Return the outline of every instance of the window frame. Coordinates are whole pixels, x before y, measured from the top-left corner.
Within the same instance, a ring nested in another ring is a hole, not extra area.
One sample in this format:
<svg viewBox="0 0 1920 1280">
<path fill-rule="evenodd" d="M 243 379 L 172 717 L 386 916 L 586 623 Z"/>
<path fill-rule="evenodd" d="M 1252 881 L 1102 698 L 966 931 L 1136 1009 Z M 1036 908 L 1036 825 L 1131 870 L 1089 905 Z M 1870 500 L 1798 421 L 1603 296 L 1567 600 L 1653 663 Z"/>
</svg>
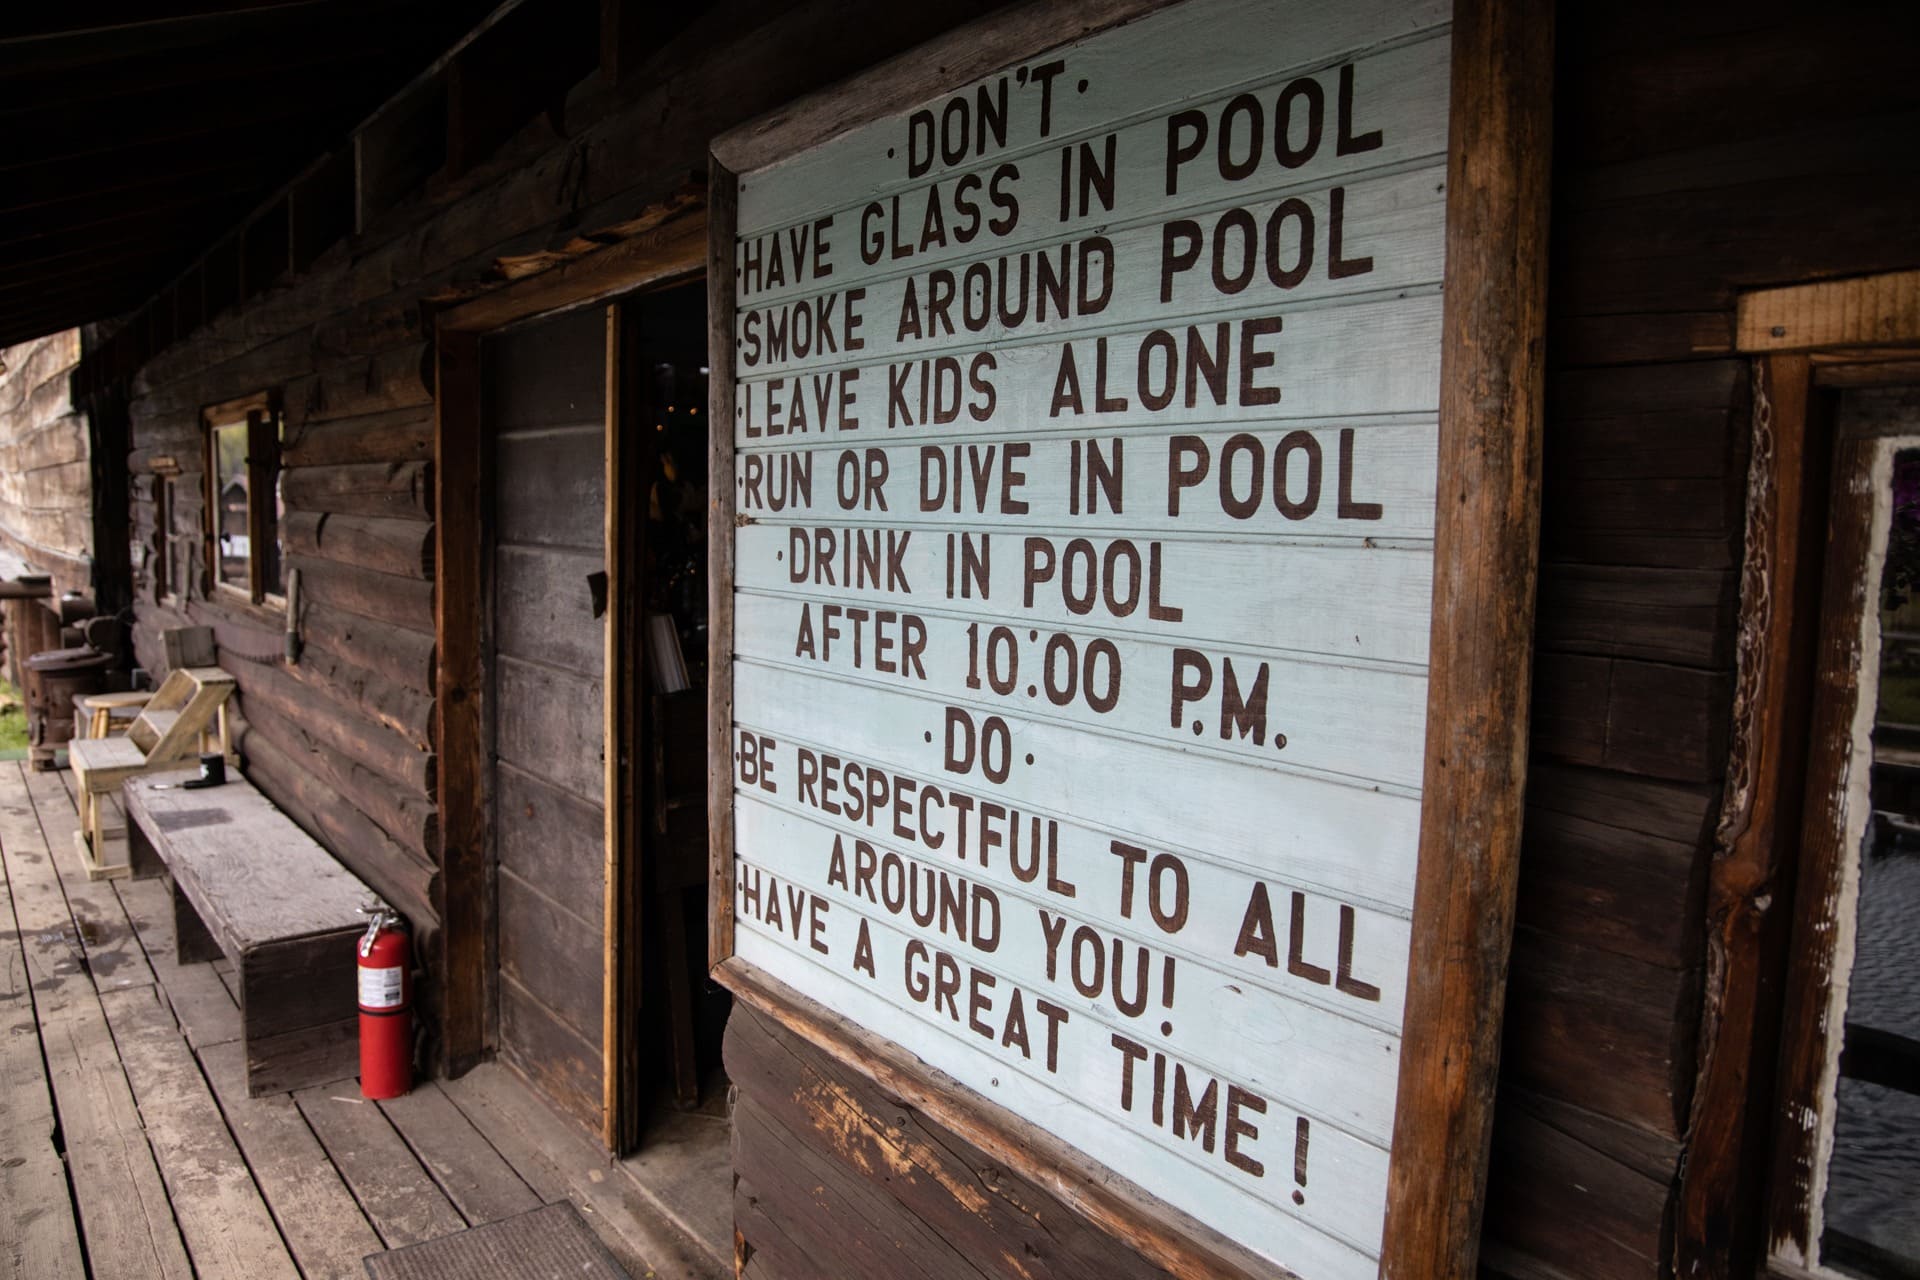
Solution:
<svg viewBox="0 0 1920 1280">
<path fill-rule="evenodd" d="M 202 536 L 205 548 L 203 583 L 205 597 L 284 614 L 286 603 L 284 591 L 268 590 L 261 548 L 279 545 L 280 522 L 272 502 L 281 469 L 281 395 L 275 389 L 204 407 L 201 412 L 203 489 Z M 248 428 L 245 464 L 248 494 L 247 526 L 249 543 L 246 587 L 223 579 L 220 565 L 218 431 L 243 424 Z M 281 550 L 280 574 L 283 582 L 286 568 Z"/>
</svg>

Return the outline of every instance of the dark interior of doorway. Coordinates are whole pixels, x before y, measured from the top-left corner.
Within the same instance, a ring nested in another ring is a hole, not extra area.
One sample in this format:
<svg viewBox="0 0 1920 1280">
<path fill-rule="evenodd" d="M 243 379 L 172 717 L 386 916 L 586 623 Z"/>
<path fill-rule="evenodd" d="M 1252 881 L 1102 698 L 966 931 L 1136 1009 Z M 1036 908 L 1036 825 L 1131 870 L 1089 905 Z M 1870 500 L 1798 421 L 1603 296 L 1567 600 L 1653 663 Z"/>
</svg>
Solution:
<svg viewBox="0 0 1920 1280">
<path fill-rule="evenodd" d="M 640 1004 L 635 1017 L 636 1080 L 641 1107 L 640 1146 L 661 1118 L 661 1107 L 724 1109 L 726 1088 L 720 1052 L 731 997 L 707 976 L 707 484 L 709 446 L 706 289 L 702 281 L 630 297 L 621 304 L 623 415 L 634 519 L 631 593 L 636 614 L 627 630 L 640 752 L 635 768 L 636 870 L 642 881 Z"/>
</svg>

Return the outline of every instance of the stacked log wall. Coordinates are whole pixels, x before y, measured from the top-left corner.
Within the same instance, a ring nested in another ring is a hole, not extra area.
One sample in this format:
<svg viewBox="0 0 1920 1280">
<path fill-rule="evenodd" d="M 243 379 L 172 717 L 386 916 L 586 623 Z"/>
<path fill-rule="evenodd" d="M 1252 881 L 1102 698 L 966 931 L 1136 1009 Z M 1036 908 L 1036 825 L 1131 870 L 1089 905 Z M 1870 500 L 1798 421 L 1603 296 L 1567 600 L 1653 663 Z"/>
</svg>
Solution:
<svg viewBox="0 0 1920 1280">
<path fill-rule="evenodd" d="M 1911 228 L 1920 179 L 1912 144 L 1920 94 L 1904 65 L 1920 31 L 1910 6 L 1811 9 L 1774 2 L 1672 6 L 1642 1 L 1613 6 L 1560 5 L 1543 519 L 1531 776 L 1483 1259 L 1511 1277 L 1652 1278 L 1673 1274 L 1672 1201 L 1682 1173 L 1712 979 L 1705 952 L 1708 877 L 1728 755 L 1751 403 L 1749 363 L 1732 352 L 1733 302 L 1743 288 L 1914 266 L 1920 255 Z"/>
<path fill-rule="evenodd" d="M 0 349 L 0 461 L 0 550 L 36 571 L 53 575 L 56 591 L 92 591 L 92 515 L 90 449 L 86 418 L 70 402 L 69 379 L 81 356 L 79 330 L 70 330 Z"/>
<path fill-rule="evenodd" d="M 143 666 L 161 667 L 163 631 L 188 624 L 214 627 L 223 665 L 236 675 L 245 770 L 261 789 L 414 923 L 417 956 L 433 958 L 441 916 L 435 744 L 432 311 L 622 236 L 650 211 L 681 201 L 704 179 L 711 137 L 992 9 L 998 0 L 949 0 L 917 8 L 827 0 L 796 6 L 769 0 L 734 0 L 690 24 L 612 87 L 591 76 L 570 94 L 564 110 L 541 113 L 486 162 L 431 177 L 296 275 L 226 311 L 154 355 L 134 375 L 129 403 L 136 654 Z M 206 589 L 204 406 L 268 390 L 279 391 L 285 419 L 281 489 L 287 569 L 300 569 L 298 664 L 274 661 L 283 644 L 281 616 Z M 183 562 L 185 590 L 169 593 L 154 572 L 163 536 Z M 157 528 L 163 476 L 172 478 L 171 529 Z M 434 973 L 421 993 L 432 1016 Z"/>
</svg>

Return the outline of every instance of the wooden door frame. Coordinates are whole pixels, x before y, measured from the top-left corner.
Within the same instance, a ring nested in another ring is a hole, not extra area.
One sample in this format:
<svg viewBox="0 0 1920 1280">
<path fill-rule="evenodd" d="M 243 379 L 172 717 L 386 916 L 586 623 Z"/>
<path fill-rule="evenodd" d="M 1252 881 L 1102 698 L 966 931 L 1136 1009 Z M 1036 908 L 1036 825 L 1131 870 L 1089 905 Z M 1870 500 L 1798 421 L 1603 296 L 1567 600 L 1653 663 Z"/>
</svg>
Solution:
<svg viewBox="0 0 1920 1280">
<path fill-rule="evenodd" d="M 1790 976 L 1789 960 L 1807 925 L 1796 920 L 1821 893 L 1800 880 L 1809 770 L 1833 754 L 1813 720 L 1814 694 L 1834 585 L 1826 582 L 1829 514 L 1844 524 L 1828 489 L 1835 445 L 1820 394 L 1825 387 L 1920 382 L 1920 272 L 1910 271 L 1749 292 L 1737 301 L 1735 350 L 1753 359 L 1753 421 L 1747 485 L 1735 710 L 1728 773 L 1708 883 L 1706 934 L 1709 962 L 1686 1158 L 1675 1203 L 1674 1268 L 1678 1274 L 1740 1275 L 1769 1270 L 1768 1256 L 1784 1234 L 1805 1249 L 1784 1219 L 1795 1214 L 1791 1170 L 1804 1161 L 1804 1133 L 1788 1114 L 1803 1090 L 1793 1082 L 1791 1002 L 1808 998 L 1805 975 Z"/>
<path fill-rule="evenodd" d="M 487 467 L 481 401 L 481 341 L 510 324 L 600 303 L 607 304 L 606 442 L 608 606 L 604 615 L 603 731 L 607 733 L 603 985 L 603 1084 L 601 1138 L 615 1152 L 632 1144 L 639 1121 L 634 1075 L 638 973 L 640 827 L 631 806 L 640 722 L 630 712 L 642 668 L 618 660 L 637 634 L 630 629 L 637 562 L 621 553 L 625 535 L 644 514 L 644 503 L 623 502 L 620 480 L 630 461 L 620 448 L 628 405 L 620 379 L 622 335 L 615 295 L 695 278 L 706 268 L 706 205 L 703 192 L 682 190 L 662 206 L 661 216 L 630 238 L 435 314 L 435 404 L 434 460 L 436 689 L 435 710 L 441 837 L 439 885 L 442 1061 L 447 1073 L 458 1075 L 491 1055 L 498 1043 L 493 986 L 495 901 L 489 868 L 488 669 Z"/>
</svg>

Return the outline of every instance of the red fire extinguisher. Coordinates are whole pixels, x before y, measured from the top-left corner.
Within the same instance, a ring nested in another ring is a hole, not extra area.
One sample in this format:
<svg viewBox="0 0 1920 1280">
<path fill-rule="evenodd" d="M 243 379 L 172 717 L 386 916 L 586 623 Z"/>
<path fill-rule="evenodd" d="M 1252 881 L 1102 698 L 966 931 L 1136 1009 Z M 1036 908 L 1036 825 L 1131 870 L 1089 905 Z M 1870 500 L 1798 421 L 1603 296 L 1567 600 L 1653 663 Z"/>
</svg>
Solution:
<svg viewBox="0 0 1920 1280">
<path fill-rule="evenodd" d="M 387 1099 L 407 1094 L 412 1086 L 412 1040 L 410 954 L 409 938 L 398 915 L 385 907 L 361 909 L 372 916 L 358 947 L 358 989 L 361 1086 L 364 1098 Z"/>
</svg>

